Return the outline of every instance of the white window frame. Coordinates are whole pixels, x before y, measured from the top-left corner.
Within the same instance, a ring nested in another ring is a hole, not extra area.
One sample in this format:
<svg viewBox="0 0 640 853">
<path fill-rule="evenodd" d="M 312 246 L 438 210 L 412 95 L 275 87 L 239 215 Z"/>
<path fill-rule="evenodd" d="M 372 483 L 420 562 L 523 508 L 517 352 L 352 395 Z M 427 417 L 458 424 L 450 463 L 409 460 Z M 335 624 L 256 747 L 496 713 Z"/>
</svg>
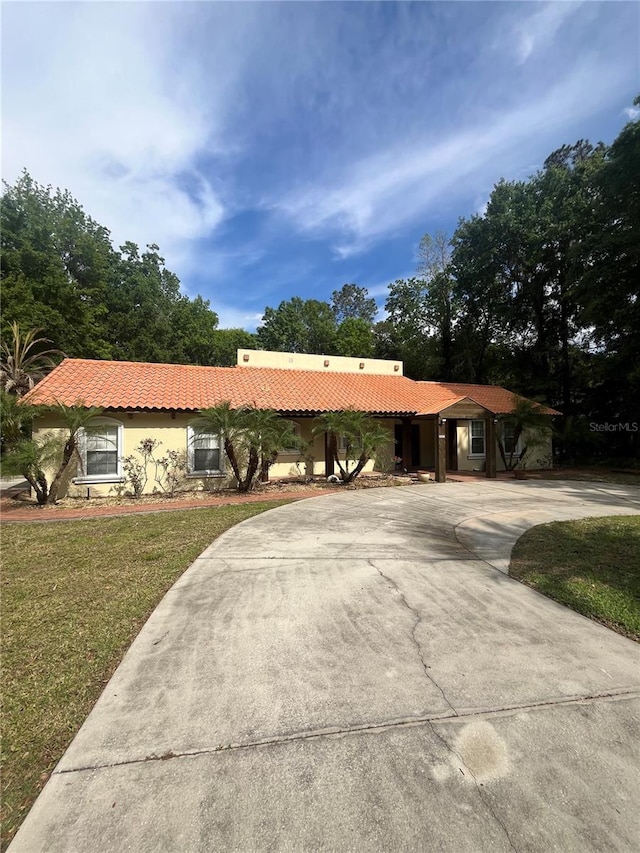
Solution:
<svg viewBox="0 0 640 853">
<path fill-rule="evenodd" d="M 486 423 L 484 419 L 474 419 L 469 421 L 468 429 L 469 443 L 469 451 L 468 458 L 485 458 L 486 454 Z M 473 438 L 479 438 L 480 436 L 474 436 L 473 431 L 473 425 L 478 423 L 482 424 L 482 434 L 483 448 L 482 452 L 473 452 Z"/>
<path fill-rule="evenodd" d="M 188 425 L 187 430 L 187 477 L 206 477 L 225 476 L 224 459 L 224 453 L 222 437 L 208 432 L 204 429 Z M 219 450 L 219 469 L 195 469 L 194 464 L 195 456 L 194 439 L 197 433 L 201 433 L 217 439 L 218 444 L 217 448 L 210 448 Z"/>
<path fill-rule="evenodd" d="M 73 483 L 80 484 L 118 483 L 124 481 L 124 477 L 122 464 L 123 454 L 124 424 L 117 419 L 106 417 L 98 417 L 91 420 L 87 425 L 87 429 L 92 431 L 102 425 L 117 428 L 116 450 L 117 466 L 116 473 L 102 475 L 86 473 L 87 469 L 87 452 L 86 433 L 85 429 L 79 430 L 77 436 L 77 449 L 80 456 L 80 462 L 77 475 L 73 479 Z"/>
</svg>

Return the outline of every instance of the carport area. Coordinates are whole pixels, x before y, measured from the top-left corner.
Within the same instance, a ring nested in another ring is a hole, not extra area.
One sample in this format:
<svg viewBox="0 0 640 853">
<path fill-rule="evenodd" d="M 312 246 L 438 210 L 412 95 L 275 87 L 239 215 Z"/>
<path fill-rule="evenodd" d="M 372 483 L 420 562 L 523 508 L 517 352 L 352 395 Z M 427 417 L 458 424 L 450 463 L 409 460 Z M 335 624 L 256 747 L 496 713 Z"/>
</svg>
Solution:
<svg viewBox="0 0 640 853">
<path fill-rule="evenodd" d="M 242 523 L 212 544 L 172 588 L 150 618 L 49 781 L 11 847 L 12 853 L 130 850 L 142 853 L 164 851 L 546 851 L 637 850 L 640 836 L 640 648 L 635 643 L 548 600 L 506 575 L 511 547 L 525 528 L 548 520 L 640 512 L 640 492 L 630 487 L 561 482 L 480 481 L 356 491 L 284 506 Z"/>
</svg>

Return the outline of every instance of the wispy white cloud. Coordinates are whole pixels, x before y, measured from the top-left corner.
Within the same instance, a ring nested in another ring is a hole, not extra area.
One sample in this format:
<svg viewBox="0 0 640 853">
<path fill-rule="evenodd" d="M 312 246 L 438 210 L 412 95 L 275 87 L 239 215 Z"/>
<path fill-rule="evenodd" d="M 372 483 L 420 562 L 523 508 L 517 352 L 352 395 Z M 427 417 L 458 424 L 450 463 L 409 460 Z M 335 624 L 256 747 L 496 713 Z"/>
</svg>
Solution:
<svg viewBox="0 0 640 853">
<path fill-rule="evenodd" d="M 569 0 L 554 0 L 545 3 L 535 12 L 516 24 L 513 31 L 513 46 L 519 63 L 525 63 L 532 54 L 541 50 L 553 42 L 564 23 L 580 9 L 582 2 L 569 2 Z"/>
<path fill-rule="evenodd" d="M 630 107 L 624 109 L 624 113 L 630 120 L 634 121 L 640 118 L 640 108 L 636 107 Z"/>
<path fill-rule="evenodd" d="M 263 312 L 247 312 L 225 304 L 219 303 L 211 306 L 216 312 L 219 318 L 219 328 L 223 329 L 232 328 L 241 328 L 253 332 L 261 322 L 263 316 Z"/>
<path fill-rule="evenodd" d="M 204 175 L 195 165 L 201 152 L 223 150 L 224 142 L 214 114 L 170 67 L 170 40 L 166 37 L 172 9 L 160 16 L 152 4 L 51 4 L 14 5 L 5 11 L 3 134 L 3 176 L 11 182 L 25 166 L 37 180 L 71 189 L 92 216 L 112 230 L 116 245 L 127 239 L 143 244 L 157 242 L 170 262 L 182 257 L 185 242 L 212 232 L 225 216 L 225 204 L 210 175 Z"/>
<path fill-rule="evenodd" d="M 331 184 L 312 184 L 286 196 L 275 206 L 303 231 L 334 237 L 334 251 L 342 260 L 364 250 L 379 236 L 392 234 L 405 225 L 433 211 L 443 198 L 477 192 L 476 187 L 483 190 L 511 168 L 518 169 L 523 161 L 530 162 L 532 143 L 537 150 L 546 136 L 556 134 L 563 126 L 596 109 L 615 93 L 619 80 L 617 71 L 588 57 L 555 87 L 535 99 L 489 117 L 483 125 L 464 128 L 435 142 L 414 139 L 347 165 Z M 584 97 L 584 78 L 592 80 L 588 103 Z"/>
<path fill-rule="evenodd" d="M 3 177 L 12 182 L 24 165 L 38 181 L 69 188 L 93 217 L 113 231 L 114 242 L 158 243 L 169 267 L 179 274 L 186 292 L 207 295 L 227 325 L 251 325 L 265 304 L 338 286 L 345 269 L 358 267 L 361 281 L 405 269 L 416 232 L 453 224 L 459 215 L 478 209 L 499 176 L 518 178 L 560 143 L 592 133 L 584 120 L 606 110 L 619 113 L 638 69 L 621 48 L 614 58 L 611 50 L 631 31 L 629 4 L 611 4 L 611 13 L 598 3 L 393 4 L 213 3 L 5 3 L 3 10 Z M 389 236 L 394 238 L 393 251 L 383 255 L 376 251 Z"/>
</svg>

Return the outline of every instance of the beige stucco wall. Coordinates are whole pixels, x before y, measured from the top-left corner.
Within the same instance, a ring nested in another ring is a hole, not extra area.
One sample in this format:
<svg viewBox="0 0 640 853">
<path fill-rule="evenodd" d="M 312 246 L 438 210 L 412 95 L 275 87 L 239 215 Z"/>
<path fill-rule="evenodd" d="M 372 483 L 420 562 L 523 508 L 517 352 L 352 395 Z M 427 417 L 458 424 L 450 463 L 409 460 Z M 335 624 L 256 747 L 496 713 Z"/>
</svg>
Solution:
<svg viewBox="0 0 640 853">
<path fill-rule="evenodd" d="M 457 460 L 458 470 L 463 471 L 485 471 L 485 458 L 474 457 L 470 457 L 469 421 L 458 421 L 456 426 L 457 448 Z"/>
<path fill-rule="evenodd" d="M 458 420 L 457 428 L 458 471 L 485 471 L 485 457 L 470 457 L 469 421 Z M 526 468 L 533 470 L 552 468 L 552 445 L 550 434 L 544 444 L 527 453 L 525 460 Z M 496 444 L 496 471 L 504 471 L 505 467 Z M 522 446 L 526 446 L 526 434 L 521 441 Z"/>
<path fill-rule="evenodd" d="M 108 412 L 102 416 L 123 425 L 123 445 L 121 457 L 132 456 L 141 459 L 136 450 L 141 441 L 149 438 L 162 442 L 155 455 L 160 458 L 168 450 L 175 450 L 187 457 L 187 428 L 194 415 L 178 413 L 173 417 L 167 413 L 148 413 L 136 412 L 131 415 Z M 296 452 L 279 454 L 277 461 L 270 468 L 270 479 L 306 476 L 325 476 L 324 434 L 313 435 L 312 431 L 315 421 L 311 418 L 290 419 L 299 426 L 301 437 L 310 445 L 304 459 Z M 127 482 L 107 483 L 73 482 L 77 472 L 76 466 L 71 465 L 60 496 L 85 497 L 89 488 L 90 496 L 97 497 L 116 495 L 121 491 L 130 492 L 132 487 Z M 185 476 L 179 488 L 183 490 L 203 489 L 214 490 L 231 485 L 235 482 L 226 458 L 224 464 L 227 475 L 207 477 Z M 34 430 L 34 437 L 41 437 L 48 433 L 61 436 L 65 434 L 53 416 L 49 415 L 38 420 Z M 160 488 L 153 478 L 153 466 L 149 466 L 149 477 L 144 493 L 152 493 Z M 393 456 L 393 421 L 381 421 L 389 431 L 388 455 Z M 363 471 L 373 471 L 375 462 L 371 460 Z M 49 479 L 53 476 L 53 471 L 48 471 Z M 339 456 L 344 462 L 344 453 Z"/>
<path fill-rule="evenodd" d="M 403 376 L 403 362 L 399 360 L 388 360 L 369 358 L 362 358 L 270 351 L 238 349 L 237 354 L 237 366 L 306 370 L 335 373 L 342 372 L 383 375 Z"/>
<path fill-rule="evenodd" d="M 457 419 L 456 432 L 458 467 L 459 471 L 480 472 L 485 472 L 485 456 L 470 456 L 469 420 Z M 420 430 L 420 468 L 431 469 L 435 468 L 435 442 L 433 420 L 425 419 L 413 419 L 411 425 L 418 425 Z M 531 469 L 552 468 L 552 453 L 551 440 L 550 436 L 543 446 L 527 454 L 525 461 L 527 468 Z M 505 469 L 496 446 L 496 454 L 497 470 Z M 402 448 L 398 447 L 396 451 L 397 455 L 402 455 Z M 395 424 L 401 424 L 398 419 Z"/>
<path fill-rule="evenodd" d="M 101 416 L 123 425 L 123 445 L 120 456 L 125 457 L 131 455 L 140 460 L 135 450 L 142 440 L 149 438 L 161 442 L 155 453 L 156 457 L 162 457 L 167 450 L 178 451 L 186 460 L 187 448 L 187 427 L 193 415 L 177 413 L 173 419 L 169 413 L 152 413 L 136 412 L 131 415 L 117 412 L 106 412 Z M 76 468 L 72 464 L 66 485 L 66 493 L 70 496 L 86 496 L 88 488 L 92 497 L 115 495 L 121 490 L 130 491 L 130 483 L 75 483 Z M 229 483 L 229 478 L 224 476 L 207 478 L 186 476 L 180 489 L 217 489 Z M 54 417 L 50 415 L 38 420 L 34 433 L 36 437 L 46 433 L 65 434 L 57 425 Z M 154 481 L 153 466 L 149 465 L 149 477 L 144 493 L 153 493 L 154 489 L 160 491 L 159 485 Z"/>
</svg>

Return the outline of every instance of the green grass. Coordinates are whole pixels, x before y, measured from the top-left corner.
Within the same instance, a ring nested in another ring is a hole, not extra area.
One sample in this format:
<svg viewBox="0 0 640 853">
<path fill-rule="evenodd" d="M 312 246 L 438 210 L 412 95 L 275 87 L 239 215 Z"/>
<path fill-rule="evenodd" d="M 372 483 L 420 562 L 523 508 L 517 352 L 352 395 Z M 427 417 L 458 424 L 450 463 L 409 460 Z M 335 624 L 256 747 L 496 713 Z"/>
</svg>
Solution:
<svg viewBox="0 0 640 853">
<path fill-rule="evenodd" d="M 49 775 L 94 704 L 126 650 L 164 594 L 206 546 L 228 528 L 284 501 L 268 502 L 89 521 L 3 525 L 2 532 L 2 693 L 3 699 L 2 850 L 7 846 Z"/>
<path fill-rule="evenodd" d="M 584 615 L 603 623 L 612 629 L 640 642 L 640 516 L 615 516 L 576 521 L 556 522 L 535 527 L 523 535 L 514 548 L 509 573 L 513 576 L 546 595 Z"/>
</svg>

